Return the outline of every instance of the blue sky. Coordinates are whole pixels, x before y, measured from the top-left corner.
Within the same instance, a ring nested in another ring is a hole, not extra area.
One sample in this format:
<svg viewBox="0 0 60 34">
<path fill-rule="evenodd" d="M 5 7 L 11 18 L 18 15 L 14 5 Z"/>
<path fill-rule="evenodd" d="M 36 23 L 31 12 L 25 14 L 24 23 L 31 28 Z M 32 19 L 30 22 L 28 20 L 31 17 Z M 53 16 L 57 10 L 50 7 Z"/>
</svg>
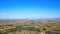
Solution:
<svg viewBox="0 0 60 34">
<path fill-rule="evenodd" d="M 0 0 L 0 18 L 15 19 L 19 19 L 26 18 L 54 18 L 52 17 L 56 18 L 54 17 L 60 17 L 60 0 Z"/>
</svg>

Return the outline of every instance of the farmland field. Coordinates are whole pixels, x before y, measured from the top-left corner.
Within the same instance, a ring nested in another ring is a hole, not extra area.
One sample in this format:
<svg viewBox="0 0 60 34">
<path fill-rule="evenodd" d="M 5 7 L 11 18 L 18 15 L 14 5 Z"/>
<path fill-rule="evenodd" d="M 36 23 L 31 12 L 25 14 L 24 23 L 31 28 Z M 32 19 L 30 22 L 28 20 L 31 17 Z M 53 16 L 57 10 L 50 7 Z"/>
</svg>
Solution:
<svg viewBox="0 0 60 34">
<path fill-rule="evenodd" d="M 43 34 L 41 33 L 46 34 L 60 34 L 60 22 L 58 21 L 28 21 L 24 20 L 26 21 L 23 20 L 21 21 L 1 21 L 0 24 L 0 34 Z"/>
</svg>

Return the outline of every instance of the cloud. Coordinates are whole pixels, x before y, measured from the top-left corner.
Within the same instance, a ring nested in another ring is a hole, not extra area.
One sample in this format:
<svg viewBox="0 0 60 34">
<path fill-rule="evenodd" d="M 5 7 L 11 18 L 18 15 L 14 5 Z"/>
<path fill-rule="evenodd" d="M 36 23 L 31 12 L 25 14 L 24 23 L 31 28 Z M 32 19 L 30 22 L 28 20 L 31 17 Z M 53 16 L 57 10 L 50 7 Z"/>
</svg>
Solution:
<svg viewBox="0 0 60 34">
<path fill-rule="evenodd" d="M 2 13 L 2 16 L 8 16 L 8 14 L 6 13 Z"/>
</svg>

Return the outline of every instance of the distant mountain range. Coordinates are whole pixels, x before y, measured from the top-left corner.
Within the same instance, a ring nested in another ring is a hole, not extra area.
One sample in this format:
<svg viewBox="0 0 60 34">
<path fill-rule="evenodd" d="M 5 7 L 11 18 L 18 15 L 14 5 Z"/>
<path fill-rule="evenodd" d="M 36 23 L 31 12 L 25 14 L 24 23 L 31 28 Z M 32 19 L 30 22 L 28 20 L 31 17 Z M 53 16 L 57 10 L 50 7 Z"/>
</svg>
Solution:
<svg viewBox="0 0 60 34">
<path fill-rule="evenodd" d="M 5 21 L 60 21 L 60 18 L 52 18 L 46 19 L 42 18 L 38 19 L 30 19 L 26 18 L 24 19 L 0 19 L 0 22 Z"/>
</svg>

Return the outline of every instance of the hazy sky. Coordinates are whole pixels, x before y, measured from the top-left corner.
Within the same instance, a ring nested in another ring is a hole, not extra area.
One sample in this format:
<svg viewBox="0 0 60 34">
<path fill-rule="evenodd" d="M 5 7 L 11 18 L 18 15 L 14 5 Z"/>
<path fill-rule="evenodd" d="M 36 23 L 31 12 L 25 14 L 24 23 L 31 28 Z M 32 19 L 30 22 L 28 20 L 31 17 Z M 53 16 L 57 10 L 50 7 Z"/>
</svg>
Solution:
<svg viewBox="0 0 60 34">
<path fill-rule="evenodd" d="M 0 18 L 15 19 L 28 18 L 49 18 L 56 17 L 60 17 L 60 0 L 0 0 Z"/>
</svg>

